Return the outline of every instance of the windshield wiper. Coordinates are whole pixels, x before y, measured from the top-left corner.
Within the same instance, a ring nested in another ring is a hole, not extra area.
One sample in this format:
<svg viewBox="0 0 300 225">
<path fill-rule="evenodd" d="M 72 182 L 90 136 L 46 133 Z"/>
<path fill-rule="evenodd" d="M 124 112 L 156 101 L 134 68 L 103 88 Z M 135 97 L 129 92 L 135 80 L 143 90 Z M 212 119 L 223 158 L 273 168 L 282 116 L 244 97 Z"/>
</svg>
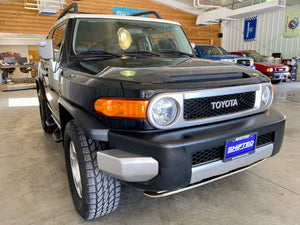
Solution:
<svg viewBox="0 0 300 225">
<path fill-rule="evenodd" d="M 178 54 L 187 56 L 192 57 L 194 57 L 194 55 L 189 53 L 178 51 L 174 50 L 171 50 L 167 51 L 160 51 L 160 53 L 167 54 Z"/>
<path fill-rule="evenodd" d="M 79 56 L 85 56 L 92 57 L 90 56 L 96 57 L 94 56 L 98 57 L 97 56 L 101 57 L 105 56 L 109 56 L 122 57 L 122 55 L 117 53 L 104 51 L 86 51 L 84 52 L 80 52 Z"/>
<path fill-rule="evenodd" d="M 129 54 L 140 55 L 147 55 L 147 54 L 156 56 L 160 57 L 164 56 L 158 53 L 146 50 L 141 50 L 139 51 L 125 51 L 125 54 Z"/>
</svg>

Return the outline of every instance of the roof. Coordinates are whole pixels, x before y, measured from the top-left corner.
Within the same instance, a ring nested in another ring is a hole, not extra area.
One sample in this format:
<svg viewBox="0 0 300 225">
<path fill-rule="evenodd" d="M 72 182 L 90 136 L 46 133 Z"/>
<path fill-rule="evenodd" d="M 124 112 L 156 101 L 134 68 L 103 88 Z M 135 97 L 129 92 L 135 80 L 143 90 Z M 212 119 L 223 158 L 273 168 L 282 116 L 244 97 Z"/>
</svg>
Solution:
<svg viewBox="0 0 300 225">
<path fill-rule="evenodd" d="M 143 17 L 139 16 L 124 16 L 116 15 L 98 14 L 79 14 L 71 13 L 73 14 L 69 14 L 58 20 L 55 24 L 56 25 L 66 20 L 76 18 L 90 18 L 109 19 L 114 19 L 125 20 L 144 21 L 152 22 L 165 23 L 179 25 L 181 25 L 177 22 L 167 20 L 152 18 Z"/>
</svg>

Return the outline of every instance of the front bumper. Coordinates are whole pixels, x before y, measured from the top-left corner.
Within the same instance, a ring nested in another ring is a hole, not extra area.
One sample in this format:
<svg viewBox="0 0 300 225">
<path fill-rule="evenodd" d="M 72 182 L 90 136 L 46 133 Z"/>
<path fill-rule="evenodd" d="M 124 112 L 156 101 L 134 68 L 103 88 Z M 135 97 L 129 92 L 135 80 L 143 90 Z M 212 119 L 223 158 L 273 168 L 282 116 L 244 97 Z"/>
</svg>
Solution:
<svg viewBox="0 0 300 225">
<path fill-rule="evenodd" d="M 265 75 L 266 75 L 272 80 L 283 80 L 290 77 L 290 72 L 274 72 L 276 73 L 272 72 L 274 73 L 265 73 Z"/>
<path fill-rule="evenodd" d="M 101 168 L 101 164 L 106 161 L 105 157 L 98 161 L 99 168 L 128 184 L 144 190 L 156 192 L 176 189 L 186 187 L 191 184 L 196 183 L 209 178 L 227 173 L 233 170 L 244 167 L 261 160 L 273 156 L 279 152 L 283 140 L 285 124 L 285 116 L 275 110 L 271 110 L 260 114 L 214 124 L 171 131 L 139 132 L 133 132 L 111 131 L 108 137 L 111 147 L 125 153 L 122 157 L 117 154 L 113 154 L 115 158 L 110 164 L 118 165 L 119 170 L 116 170 L 114 166 L 108 166 L 105 168 Z M 209 162 L 201 163 L 194 165 L 193 156 L 195 153 L 208 152 L 217 148 L 224 152 L 226 140 L 251 133 L 257 133 L 258 137 L 262 137 L 266 134 L 272 134 L 272 138 L 270 142 L 257 146 L 255 153 L 229 162 L 223 162 L 222 157 Z M 135 174 L 141 178 L 134 180 Z M 134 160 L 135 155 L 141 162 Z M 107 154 L 116 150 L 107 150 Z M 147 177 L 143 176 L 143 173 L 147 173 Z M 143 164 L 143 160 L 148 163 L 150 164 Z M 106 154 L 105 150 L 102 154 Z M 129 172 L 131 176 L 127 176 Z"/>
</svg>

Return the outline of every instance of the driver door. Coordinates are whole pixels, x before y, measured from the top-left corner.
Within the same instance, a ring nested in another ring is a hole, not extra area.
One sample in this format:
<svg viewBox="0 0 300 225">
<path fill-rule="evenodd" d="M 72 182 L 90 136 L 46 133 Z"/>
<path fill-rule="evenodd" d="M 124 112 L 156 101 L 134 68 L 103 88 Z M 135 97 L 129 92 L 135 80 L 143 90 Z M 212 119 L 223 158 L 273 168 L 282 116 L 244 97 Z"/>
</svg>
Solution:
<svg viewBox="0 0 300 225">
<path fill-rule="evenodd" d="M 65 24 L 54 28 L 54 30 L 50 34 L 47 39 L 53 39 L 54 57 L 54 59 L 49 61 L 47 81 L 46 94 L 50 109 L 55 117 L 59 122 L 59 112 L 58 101 L 60 88 L 59 88 L 61 76 L 61 72 L 62 72 L 60 67 L 61 63 L 60 61 L 61 57 L 63 42 L 64 38 Z"/>
</svg>

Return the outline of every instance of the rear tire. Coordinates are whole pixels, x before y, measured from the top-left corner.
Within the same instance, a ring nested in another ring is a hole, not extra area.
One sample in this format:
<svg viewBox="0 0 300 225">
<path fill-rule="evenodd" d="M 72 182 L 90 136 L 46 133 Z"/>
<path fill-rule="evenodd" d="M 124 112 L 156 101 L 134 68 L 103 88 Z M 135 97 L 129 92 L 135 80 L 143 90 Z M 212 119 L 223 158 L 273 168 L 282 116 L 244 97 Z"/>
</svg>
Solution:
<svg viewBox="0 0 300 225">
<path fill-rule="evenodd" d="M 70 189 L 75 207 L 78 212 L 84 219 L 91 220 L 105 215 L 113 211 L 118 207 L 120 196 L 121 186 L 119 181 L 99 170 L 97 162 L 97 157 L 96 155 L 98 150 L 102 150 L 101 143 L 88 138 L 74 120 L 70 120 L 66 126 L 64 136 L 64 143 L 65 157 Z"/>
</svg>

